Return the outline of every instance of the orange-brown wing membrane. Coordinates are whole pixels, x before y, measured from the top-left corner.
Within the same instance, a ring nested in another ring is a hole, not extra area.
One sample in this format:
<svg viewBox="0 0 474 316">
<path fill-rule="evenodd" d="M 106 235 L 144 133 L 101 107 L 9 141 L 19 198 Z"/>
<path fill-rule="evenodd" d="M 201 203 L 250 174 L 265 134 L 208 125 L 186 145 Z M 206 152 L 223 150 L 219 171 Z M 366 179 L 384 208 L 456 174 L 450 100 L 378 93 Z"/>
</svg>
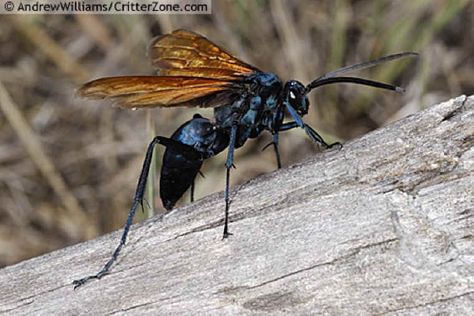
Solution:
<svg viewBox="0 0 474 316">
<path fill-rule="evenodd" d="M 185 30 L 178 30 L 168 34 L 163 35 L 152 40 L 149 49 L 149 56 L 153 65 L 157 68 L 159 75 L 168 76 L 185 76 L 217 79 L 224 80 L 236 80 L 255 72 L 261 72 L 258 69 L 234 57 L 201 35 Z"/>
<path fill-rule="evenodd" d="M 102 99 L 105 98 L 116 101 L 122 106 L 128 108 L 137 108 L 163 106 L 161 107 L 191 106 L 212 107 L 221 105 L 226 102 L 228 97 L 235 93 L 238 87 L 234 86 L 232 82 L 203 78 L 163 76 L 124 76 L 122 77 L 111 77 L 98 79 L 84 84 L 77 92 L 78 96 Z"/>
</svg>

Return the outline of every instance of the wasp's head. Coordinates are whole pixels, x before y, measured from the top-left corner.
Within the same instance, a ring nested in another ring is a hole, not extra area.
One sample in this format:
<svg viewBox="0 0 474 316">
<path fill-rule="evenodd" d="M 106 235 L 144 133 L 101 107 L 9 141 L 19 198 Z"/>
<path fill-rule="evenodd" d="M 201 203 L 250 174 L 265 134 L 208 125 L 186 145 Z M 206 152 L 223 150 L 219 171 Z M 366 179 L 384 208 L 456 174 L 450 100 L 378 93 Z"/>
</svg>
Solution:
<svg viewBox="0 0 474 316">
<path fill-rule="evenodd" d="M 288 102 L 295 109 L 299 115 L 304 115 L 308 113 L 309 102 L 306 93 L 306 89 L 304 85 L 298 81 L 294 80 L 291 80 L 286 83 L 283 91 L 284 95 L 284 100 Z"/>
</svg>

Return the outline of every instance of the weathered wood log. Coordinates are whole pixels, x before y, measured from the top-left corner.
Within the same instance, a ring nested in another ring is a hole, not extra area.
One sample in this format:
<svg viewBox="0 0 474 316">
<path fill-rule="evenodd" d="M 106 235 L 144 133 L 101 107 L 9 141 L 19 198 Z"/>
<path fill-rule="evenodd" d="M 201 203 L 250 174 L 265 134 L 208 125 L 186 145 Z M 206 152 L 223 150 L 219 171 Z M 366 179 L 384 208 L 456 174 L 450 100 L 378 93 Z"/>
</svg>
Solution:
<svg viewBox="0 0 474 316">
<path fill-rule="evenodd" d="M 233 190 L 230 229 L 235 235 L 222 241 L 223 194 L 215 194 L 158 218 L 133 226 L 128 244 L 110 274 L 73 291 L 72 280 L 97 271 L 109 257 L 120 237 L 118 232 L 14 265 L 0 271 L 0 312 L 18 315 L 45 314 L 219 314 L 332 314 L 339 315 L 368 314 L 429 314 L 474 315 L 474 192 L 474 97 L 461 96 L 406 118 L 348 143 L 340 150 L 327 151 L 299 164 L 259 177 Z"/>
</svg>

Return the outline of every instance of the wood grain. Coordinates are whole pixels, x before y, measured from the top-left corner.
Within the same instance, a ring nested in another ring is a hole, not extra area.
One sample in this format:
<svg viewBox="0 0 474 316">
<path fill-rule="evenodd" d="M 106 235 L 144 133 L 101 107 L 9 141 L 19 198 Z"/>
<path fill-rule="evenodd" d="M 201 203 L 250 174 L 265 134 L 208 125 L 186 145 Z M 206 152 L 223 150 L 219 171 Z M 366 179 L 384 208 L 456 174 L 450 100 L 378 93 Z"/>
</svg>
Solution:
<svg viewBox="0 0 474 316">
<path fill-rule="evenodd" d="M 0 270 L 0 313 L 19 315 L 43 314 L 47 315 L 124 314 L 180 315 L 189 314 L 259 314 L 408 315 L 431 315 L 441 313 L 452 315 L 474 315 L 474 309 L 474 173 L 474 97 L 461 96 L 401 120 L 348 143 L 340 150 L 328 151 L 296 165 L 259 177 L 233 190 L 230 229 L 234 236 L 222 241 L 223 193 L 209 196 L 193 204 L 173 211 L 164 217 L 133 226 L 128 243 L 110 275 L 74 291 L 71 284 L 72 280 L 97 271 L 109 257 L 119 238 L 118 232 L 14 265 Z"/>
</svg>

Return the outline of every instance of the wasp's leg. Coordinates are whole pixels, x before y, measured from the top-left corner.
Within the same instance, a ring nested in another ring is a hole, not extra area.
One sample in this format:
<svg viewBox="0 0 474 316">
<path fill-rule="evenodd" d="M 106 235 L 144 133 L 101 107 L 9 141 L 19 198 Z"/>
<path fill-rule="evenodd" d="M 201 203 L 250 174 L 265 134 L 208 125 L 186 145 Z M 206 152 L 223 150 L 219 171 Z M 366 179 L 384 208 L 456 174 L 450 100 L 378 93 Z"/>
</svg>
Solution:
<svg viewBox="0 0 474 316">
<path fill-rule="evenodd" d="M 190 202 L 193 203 L 194 201 L 194 193 L 195 185 L 195 181 L 194 179 L 191 185 L 190 192 Z"/>
<path fill-rule="evenodd" d="M 327 148 L 331 148 L 337 146 L 340 148 L 342 148 L 342 144 L 340 142 L 336 142 L 329 144 L 327 144 L 319 134 L 313 129 L 309 125 L 305 124 L 304 123 L 304 128 L 309 137 L 311 138 L 313 142 L 319 143 L 323 145 L 323 146 Z"/>
<path fill-rule="evenodd" d="M 279 132 L 289 130 L 295 128 L 300 127 L 296 121 L 285 123 L 280 126 L 279 130 L 272 134 L 272 142 L 263 147 L 262 151 L 269 147 L 271 145 L 273 145 L 274 150 L 276 157 L 278 169 L 282 168 L 281 167 L 281 158 L 279 150 Z M 341 143 L 337 142 L 331 144 L 327 144 L 319 134 L 315 131 L 310 126 L 303 122 L 303 128 L 309 136 L 313 142 L 321 144 L 326 148 L 330 148 L 334 146 L 339 146 L 343 147 Z"/>
<path fill-rule="evenodd" d="M 225 199 L 225 212 L 224 227 L 223 238 L 227 238 L 231 234 L 228 230 L 228 222 L 230 202 L 229 196 L 230 176 L 230 170 L 233 166 L 234 152 L 236 140 L 237 132 L 238 125 L 233 124 L 231 129 L 230 140 L 227 157 L 226 164 L 226 176 Z"/>
<path fill-rule="evenodd" d="M 192 204 L 194 201 L 194 194 L 195 184 L 195 180 L 194 180 L 191 185 L 190 192 L 190 200 Z M 199 171 L 198 170 L 198 174 L 203 178 L 205 178 L 205 177 L 203 173 L 204 172 Z"/>
<path fill-rule="evenodd" d="M 281 159 L 279 149 L 278 147 L 279 143 L 279 134 L 278 132 L 274 132 L 276 133 L 272 134 L 272 142 L 276 158 L 277 162 L 277 168 L 280 169 L 281 169 Z"/>
<path fill-rule="evenodd" d="M 336 142 L 331 144 L 327 144 L 321 136 L 313 129 L 308 125 L 302 121 L 302 119 L 295 110 L 289 103 L 285 103 L 286 106 L 289 112 L 295 121 L 283 124 L 280 128 L 280 131 L 286 125 L 287 125 L 285 130 L 288 130 L 297 127 L 303 128 L 312 141 L 318 143 L 322 145 L 326 148 L 330 148 L 336 146 L 342 147 L 342 143 Z"/>
<path fill-rule="evenodd" d="M 277 162 L 277 168 L 280 169 L 281 167 L 281 159 L 279 151 L 279 137 L 278 132 L 274 132 L 276 133 L 272 133 L 272 141 L 263 147 L 262 150 L 263 151 L 269 147 L 271 145 L 273 145 L 274 150 Z"/>
<path fill-rule="evenodd" d="M 167 147 L 171 147 L 180 150 L 185 153 L 194 156 L 200 155 L 191 147 L 169 138 L 158 136 L 157 135 L 148 146 L 135 194 L 123 231 L 119 244 L 113 252 L 112 256 L 104 266 L 97 274 L 85 277 L 81 279 L 72 281 L 75 289 L 86 283 L 92 279 L 99 279 L 108 273 L 111 267 L 118 257 L 123 246 L 125 245 L 129 230 L 132 224 L 134 216 L 139 205 L 143 205 L 143 200 L 146 183 L 152 158 L 154 146 L 157 144 L 161 144 Z"/>
<path fill-rule="evenodd" d="M 273 146 L 277 162 L 277 168 L 281 170 L 281 158 L 279 150 L 279 132 L 288 130 L 299 126 L 294 122 L 289 122 L 291 123 L 286 123 L 281 125 L 278 131 L 274 132 L 272 135 L 272 141 L 271 143 Z"/>
</svg>

